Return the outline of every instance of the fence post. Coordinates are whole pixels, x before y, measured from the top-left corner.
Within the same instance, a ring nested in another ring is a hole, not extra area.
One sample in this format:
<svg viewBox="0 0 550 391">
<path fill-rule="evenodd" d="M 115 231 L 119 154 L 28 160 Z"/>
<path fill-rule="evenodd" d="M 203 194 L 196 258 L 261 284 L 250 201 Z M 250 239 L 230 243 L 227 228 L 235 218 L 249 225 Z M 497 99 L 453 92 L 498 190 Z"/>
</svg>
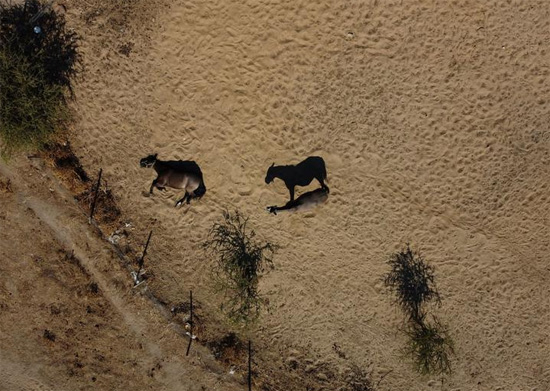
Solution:
<svg viewBox="0 0 550 391">
<path fill-rule="evenodd" d="M 144 250 L 140 259 L 138 262 L 138 270 L 135 276 L 135 283 L 137 286 L 140 282 L 140 274 L 143 267 L 144 261 L 150 241 L 152 234 L 153 230 L 151 230 L 148 236 L 148 237 Z"/>
<path fill-rule="evenodd" d="M 102 173 L 102 169 L 99 170 L 98 180 L 96 185 L 95 192 L 92 204 L 90 213 L 89 222 L 91 223 L 92 221 L 96 206 L 96 204 L 98 197 L 101 180 Z"/>
<path fill-rule="evenodd" d="M 190 327 L 190 337 L 187 349 L 186 356 L 188 356 L 190 351 L 191 344 L 193 339 L 193 304 L 192 289 L 190 292 L 190 321 L 189 319 Z"/>
</svg>

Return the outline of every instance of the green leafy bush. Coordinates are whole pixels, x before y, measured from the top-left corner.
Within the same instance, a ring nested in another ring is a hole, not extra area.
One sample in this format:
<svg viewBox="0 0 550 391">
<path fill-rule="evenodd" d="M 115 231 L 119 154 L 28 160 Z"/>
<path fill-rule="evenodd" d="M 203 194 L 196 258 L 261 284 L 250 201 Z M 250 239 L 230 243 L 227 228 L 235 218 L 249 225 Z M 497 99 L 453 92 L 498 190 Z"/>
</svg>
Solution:
<svg viewBox="0 0 550 391">
<path fill-rule="evenodd" d="M 425 307 L 426 303 L 433 301 L 440 305 L 441 300 L 435 284 L 434 268 L 428 265 L 420 255 L 412 251 L 408 244 L 406 249 L 391 256 L 388 262 L 390 270 L 384 279 L 384 283 L 396 296 L 395 300 L 405 313 L 408 321 L 405 327 L 405 332 L 409 338 L 406 353 L 412 355 L 416 369 L 423 374 L 445 374 L 451 372 L 450 356 L 455 352 L 453 342 L 449 336 L 447 328 L 434 317 L 432 323 L 426 323 L 427 311 Z"/>
<path fill-rule="evenodd" d="M 396 302 L 411 319 L 417 322 L 421 322 L 425 315 L 423 305 L 428 302 L 434 300 L 438 303 L 440 302 L 440 297 L 435 285 L 433 268 L 425 262 L 421 256 L 411 250 L 408 244 L 406 250 L 393 254 L 388 263 L 392 270 L 385 276 L 384 283 L 396 296 Z"/>
<path fill-rule="evenodd" d="M 29 0 L 21 4 L 12 4 L 0 3 L 0 134 L 3 142 L 1 152 L 6 157 L 18 150 L 39 148 L 56 137 L 66 127 L 66 123 L 70 117 L 66 101 L 67 93 L 72 95 L 71 80 L 78 71 L 80 58 L 77 51 L 77 37 L 75 33 L 66 31 L 64 18 L 36 0 Z"/>
<path fill-rule="evenodd" d="M 258 318 L 261 307 L 265 301 L 260 295 L 258 289 L 258 283 L 263 273 L 273 268 L 272 257 L 277 247 L 271 243 L 262 243 L 256 240 L 254 231 L 247 228 L 248 219 L 243 217 L 237 210 L 234 214 L 224 212 L 224 222 L 213 224 L 208 241 L 203 245 L 212 252 L 216 258 L 214 273 L 217 286 L 225 293 L 225 301 L 222 308 L 230 320 L 236 323 L 243 323 L 248 324 Z"/>
<path fill-rule="evenodd" d="M 409 342 L 406 353 L 412 355 L 417 370 L 423 374 L 443 374 L 451 372 L 451 368 L 450 355 L 454 353 L 454 344 L 448 333 L 447 328 L 434 318 L 433 324 L 423 322 L 411 324 L 407 332 L 409 338 Z"/>
</svg>

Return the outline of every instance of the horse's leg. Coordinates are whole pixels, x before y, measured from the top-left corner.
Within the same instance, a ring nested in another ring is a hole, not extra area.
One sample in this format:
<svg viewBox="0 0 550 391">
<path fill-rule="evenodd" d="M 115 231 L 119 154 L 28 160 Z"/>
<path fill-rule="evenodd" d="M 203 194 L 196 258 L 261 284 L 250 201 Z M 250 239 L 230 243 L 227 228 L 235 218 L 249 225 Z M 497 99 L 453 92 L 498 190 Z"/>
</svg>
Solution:
<svg viewBox="0 0 550 391">
<path fill-rule="evenodd" d="M 189 203 L 188 199 L 189 195 L 186 191 L 185 194 L 181 199 L 177 201 L 175 206 L 177 207 L 187 200 L 187 204 Z"/>
<path fill-rule="evenodd" d="M 186 199 L 187 195 L 187 192 L 183 197 L 176 202 L 175 207 L 177 207 L 181 205 Z"/>
<path fill-rule="evenodd" d="M 149 194 L 153 194 L 153 188 L 156 187 L 158 181 L 158 177 L 157 179 L 153 180 L 149 191 Z"/>
<path fill-rule="evenodd" d="M 189 193 L 189 195 L 187 199 L 187 203 L 189 204 L 191 200 L 192 199 L 196 198 L 200 198 L 200 196 L 196 195 L 196 190 L 197 192 L 198 186 L 196 189 Z"/>
<path fill-rule="evenodd" d="M 292 185 L 292 186 L 287 185 L 288 191 L 289 189 L 290 197 L 290 201 L 294 201 L 295 190 L 295 186 Z"/>
<path fill-rule="evenodd" d="M 176 203 L 176 207 L 180 205 L 184 202 L 186 202 L 188 204 L 190 203 L 191 195 L 191 193 L 189 191 L 190 187 L 189 176 L 188 176 L 184 178 L 183 186 L 180 188 L 183 189 L 185 191 L 185 195 Z"/>
<path fill-rule="evenodd" d="M 327 187 L 326 184 L 325 184 L 322 176 L 318 176 L 320 177 L 316 177 L 316 178 L 319 182 L 322 188 L 325 189 Z"/>
</svg>

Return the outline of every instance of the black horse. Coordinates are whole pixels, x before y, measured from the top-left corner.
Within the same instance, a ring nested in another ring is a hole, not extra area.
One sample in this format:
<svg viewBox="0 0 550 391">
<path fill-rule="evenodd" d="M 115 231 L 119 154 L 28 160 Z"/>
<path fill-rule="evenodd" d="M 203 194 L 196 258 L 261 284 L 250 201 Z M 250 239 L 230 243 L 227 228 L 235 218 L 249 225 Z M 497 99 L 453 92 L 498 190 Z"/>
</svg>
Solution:
<svg viewBox="0 0 550 391">
<path fill-rule="evenodd" d="M 314 178 L 318 180 L 322 188 L 326 187 L 324 181 L 327 177 L 325 163 L 321 157 L 316 156 L 312 156 L 307 158 L 303 161 L 296 165 L 276 166 L 274 162 L 268 169 L 265 181 L 268 185 L 276 178 L 283 180 L 290 193 L 290 201 L 294 201 L 294 190 L 295 186 L 308 186 Z"/>
<path fill-rule="evenodd" d="M 150 155 L 140 160 L 140 167 L 153 168 L 157 173 L 157 178 L 152 183 L 148 194 L 152 194 L 155 187 L 164 191 L 166 186 L 178 189 L 183 189 L 185 193 L 184 197 L 177 201 L 176 207 L 185 202 L 189 205 L 191 198 L 201 198 L 206 192 L 206 188 L 204 184 L 202 171 L 195 161 L 162 161 L 157 158 L 157 154 Z"/>
</svg>

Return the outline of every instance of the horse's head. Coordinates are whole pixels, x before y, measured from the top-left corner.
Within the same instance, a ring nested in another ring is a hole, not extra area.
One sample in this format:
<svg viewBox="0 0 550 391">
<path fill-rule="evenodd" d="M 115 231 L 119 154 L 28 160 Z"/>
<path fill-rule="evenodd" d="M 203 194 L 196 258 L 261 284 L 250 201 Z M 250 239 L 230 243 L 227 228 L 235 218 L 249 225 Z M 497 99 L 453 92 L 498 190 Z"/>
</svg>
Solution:
<svg viewBox="0 0 550 391">
<path fill-rule="evenodd" d="M 157 154 L 153 154 L 155 155 L 150 155 L 140 160 L 140 166 L 143 168 L 152 168 L 157 160 Z"/>
<path fill-rule="evenodd" d="M 272 182 L 274 179 L 275 177 L 274 162 L 269 168 L 266 175 L 265 180 L 266 184 L 268 184 Z"/>
</svg>

